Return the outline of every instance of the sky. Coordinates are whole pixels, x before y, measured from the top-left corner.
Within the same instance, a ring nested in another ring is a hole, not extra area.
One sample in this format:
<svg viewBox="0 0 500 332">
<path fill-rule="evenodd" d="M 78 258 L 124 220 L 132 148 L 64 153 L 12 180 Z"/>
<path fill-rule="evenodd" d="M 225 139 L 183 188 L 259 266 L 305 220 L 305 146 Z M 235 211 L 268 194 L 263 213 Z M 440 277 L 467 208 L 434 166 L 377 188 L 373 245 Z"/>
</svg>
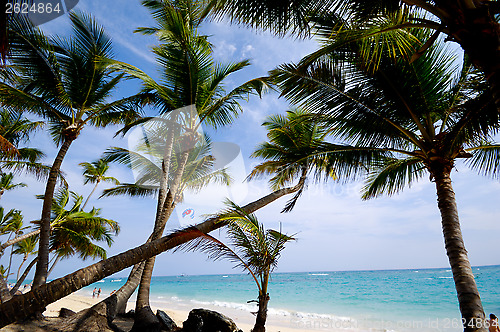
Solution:
<svg viewBox="0 0 500 332">
<path fill-rule="evenodd" d="M 255 215 L 269 228 L 278 228 L 280 224 L 284 232 L 296 235 L 297 240 L 287 246 L 279 262 L 277 272 L 389 269 L 447 267 L 448 262 L 445 252 L 434 185 L 426 177 L 397 195 L 362 201 L 360 197 L 361 182 L 342 184 L 332 181 L 325 183 L 309 182 L 306 190 L 291 213 L 280 213 L 287 199 L 283 198 L 258 211 Z M 232 125 L 216 130 L 207 130 L 214 142 L 230 142 L 239 147 L 240 152 L 228 166 L 235 180 L 232 187 L 211 186 L 198 193 L 186 194 L 185 200 L 168 224 L 167 229 L 175 229 L 187 223 L 201 221 L 203 214 L 215 213 L 224 207 L 223 200 L 228 196 L 242 206 L 270 192 L 266 179 L 245 182 L 244 178 L 260 160 L 248 158 L 257 145 L 266 140 L 266 133 L 261 124 L 270 114 L 284 114 L 290 106 L 274 92 L 260 98 L 254 97 L 242 103 L 243 113 Z M 317 48 L 315 40 L 299 40 L 292 38 L 277 38 L 266 32 L 250 30 L 223 22 L 206 22 L 200 32 L 210 36 L 209 40 L 214 46 L 214 57 L 219 63 L 250 59 L 253 64 L 227 80 L 229 88 L 253 78 L 263 76 L 281 63 L 294 62 Z M 498 196 L 500 185 L 499 181 L 479 176 L 459 162 L 452 175 L 461 221 L 463 234 L 472 266 L 500 264 L 498 241 L 500 229 Z M 157 77 L 155 61 L 149 49 L 156 43 L 155 36 L 144 36 L 133 32 L 137 27 L 150 26 L 154 23 L 147 10 L 137 0 L 119 1 L 80 0 L 75 9 L 92 14 L 112 38 L 115 58 L 138 67 L 153 77 Z M 88 203 L 102 209 L 102 216 L 117 221 L 122 228 L 108 252 L 108 257 L 145 242 L 152 229 L 156 205 L 155 200 L 120 197 L 97 199 L 97 194 Z M 86 197 L 92 189 L 91 185 L 84 186 L 79 163 L 98 159 L 105 150 L 112 146 L 126 147 L 130 144 L 128 138 L 114 137 L 117 127 L 100 130 L 87 127 L 71 147 L 62 166 L 71 189 Z M 166 252 L 157 257 L 154 275 L 238 273 L 230 263 L 223 261 L 211 262 L 204 253 Z M 5 209 L 16 208 L 22 210 L 26 221 L 39 219 L 42 203 L 34 197 L 44 192 L 44 184 L 28 176 L 15 178 L 29 186 L 2 195 L 1 204 Z M 55 145 L 46 132 L 40 131 L 28 145 L 39 147 L 47 154 L 46 163 L 51 163 L 57 152 Z M 72 258 L 58 263 L 49 279 L 64 275 L 93 262 Z M 41 26 L 47 34 L 66 35 L 71 32 L 67 16 L 62 16 Z M 132 182 L 134 177 L 129 169 L 114 164 L 109 174 L 124 182 Z M 127 81 L 116 92 L 115 97 L 132 95 L 139 90 L 139 82 Z M 185 220 L 181 213 L 188 209 L 194 209 L 194 220 Z M 128 269 L 116 274 L 126 277 Z"/>
</svg>

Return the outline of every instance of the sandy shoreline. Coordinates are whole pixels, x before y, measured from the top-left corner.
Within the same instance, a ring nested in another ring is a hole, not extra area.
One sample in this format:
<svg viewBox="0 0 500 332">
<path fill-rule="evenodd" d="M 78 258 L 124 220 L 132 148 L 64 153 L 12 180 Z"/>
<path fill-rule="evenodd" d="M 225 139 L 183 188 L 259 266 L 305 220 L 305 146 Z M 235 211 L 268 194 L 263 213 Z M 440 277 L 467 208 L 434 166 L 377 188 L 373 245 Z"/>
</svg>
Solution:
<svg viewBox="0 0 500 332">
<path fill-rule="evenodd" d="M 58 317 L 61 308 L 67 308 L 77 312 L 90 307 L 106 297 L 101 295 L 101 298 L 93 298 L 83 291 L 79 291 L 63 298 L 47 306 L 47 310 L 43 314 L 48 317 Z M 265 329 L 269 332 L 286 332 L 321 331 L 321 330 L 334 332 L 339 331 L 363 331 L 356 329 L 336 329 L 331 327 L 327 328 L 322 328 L 318 326 L 311 328 L 293 321 L 269 315 Z M 246 332 L 249 332 L 253 326 L 253 316 L 249 313 L 244 313 L 240 311 L 228 308 L 212 308 L 203 306 L 198 307 L 206 307 L 206 309 L 215 310 L 233 319 L 239 328 Z M 166 307 L 164 303 L 160 305 L 153 303 L 150 305 L 155 313 L 158 308 L 165 311 L 176 323 L 180 327 L 187 318 L 190 310 L 195 307 L 183 310 Z M 0 332 L 37 331 L 47 331 L 47 329 L 38 328 L 31 326 L 22 326 L 18 325 L 10 325 L 1 329 Z M 130 300 L 127 306 L 127 311 L 134 308 L 135 304 Z M 125 324 L 119 327 L 125 328 L 129 325 Z"/>
</svg>

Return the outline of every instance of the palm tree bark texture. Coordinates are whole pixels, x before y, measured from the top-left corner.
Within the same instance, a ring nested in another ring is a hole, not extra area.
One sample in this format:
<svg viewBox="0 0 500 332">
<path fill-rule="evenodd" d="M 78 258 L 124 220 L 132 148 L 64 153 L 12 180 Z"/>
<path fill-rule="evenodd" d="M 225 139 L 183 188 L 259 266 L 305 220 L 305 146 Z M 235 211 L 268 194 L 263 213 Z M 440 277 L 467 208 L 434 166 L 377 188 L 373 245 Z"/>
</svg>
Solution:
<svg viewBox="0 0 500 332">
<path fill-rule="evenodd" d="M 40 224 L 40 235 L 38 257 L 39 258 L 37 263 L 33 283 L 33 287 L 38 287 L 46 282 L 49 260 L 49 242 L 51 230 L 50 219 L 52 203 L 53 198 L 58 175 L 65 156 L 74 138 L 66 138 L 63 143 L 55 159 L 50 171 L 45 191 Z"/>
<path fill-rule="evenodd" d="M 486 331 L 485 324 L 485 316 L 480 297 L 464 243 L 460 225 L 457 205 L 450 175 L 452 163 L 448 163 L 448 166 L 439 165 L 431 167 L 436 187 L 438 206 L 441 216 L 441 220 L 446 252 L 449 260 L 458 297 L 465 332 L 480 331 Z"/>
</svg>

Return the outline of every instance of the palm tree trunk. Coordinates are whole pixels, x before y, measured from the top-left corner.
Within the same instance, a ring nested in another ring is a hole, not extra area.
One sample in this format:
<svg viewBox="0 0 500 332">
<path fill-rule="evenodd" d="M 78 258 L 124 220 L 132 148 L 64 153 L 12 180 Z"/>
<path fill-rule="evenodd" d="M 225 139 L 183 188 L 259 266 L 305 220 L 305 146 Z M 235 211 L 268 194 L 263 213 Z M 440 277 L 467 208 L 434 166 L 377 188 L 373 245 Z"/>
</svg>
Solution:
<svg viewBox="0 0 500 332">
<path fill-rule="evenodd" d="M 161 324 L 150 308 L 150 287 L 155 261 L 155 257 L 151 257 L 146 261 L 139 286 L 136 304 L 134 324 L 131 331 L 152 332 L 156 332 L 161 330 Z M 160 211 L 160 215 L 156 217 L 155 229 L 152 238 L 153 241 L 161 237 L 165 228 L 168 218 L 173 211 L 175 199 L 178 192 L 184 171 L 189 155 L 190 150 L 182 151 L 180 158 L 172 183 L 169 187 L 168 193 Z"/>
<path fill-rule="evenodd" d="M 20 265 L 19 266 L 16 277 L 16 284 L 19 279 L 20 272 L 22 267 L 26 261 L 28 256 L 29 255 L 24 255 L 23 259 Z"/>
<path fill-rule="evenodd" d="M 48 179 L 45 191 L 41 217 L 40 226 L 40 232 L 38 256 L 39 258 L 36 267 L 33 283 L 33 289 L 46 283 L 49 255 L 49 241 L 51 230 L 50 219 L 52 202 L 58 175 L 65 156 L 73 140 L 73 139 L 66 138 L 63 143 L 58 153 L 50 170 Z"/>
<path fill-rule="evenodd" d="M 438 207 L 440 211 L 442 220 L 442 226 L 446 250 L 453 275 L 461 313 L 462 317 L 465 321 L 464 331 L 485 331 L 484 326 L 485 316 L 480 297 L 464 243 L 461 231 L 457 206 L 450 176 L 450 170 L 439 170 L 433 173 L 435 180 L 437 195 Z M 483 328 L 476 327 L 476 323 Z"/>
<path fill-rule="evenodd" d="M 260 296 L 259 295 L 258 313 L 257 311 L 256 321 L 254 326 L 252 330 L 252 332 L 265 332 L 265 325 L 267 318 L 267 307 L 269 299 L 269 295 L 267 294 Z"/>
<path fill-rule="evenodd" d="M 84 209 L 88 202 L 90 198 L 93 194 L 95 191 L 97 187 L 100 182 L 100 180 L 98 180 L 97 179 L 96 184 L 87 198 L 82 208 L 82 210 Z"/>
<path fill-rule="evenodd" d="M 53 261 L 52 265 L 48 271 L 47 276 L 48 278 L 49 276 L 53 270 L 55 266 L 60 259 L 61 257 L 57 255 L 54 262 Z"/>
<path fill-rule="evenodd" d="M 111 325 L 116 316 L 122 312 L 125 313 L 127 301 L 135 290 L 140 280 L 145 263 L 144 261 L 134 265 L 127 281 L 120 289 L 102 301 L 96 304 L 90 308 L 78 313 L 82 317 L 80 323 L 79 321 L 80 326 L 85 326 L 85 318 L 93 319 L 92 312 L 105 315 L 109 325 Z"/>
<path fill-rule="evenodd" d="M 40 233 L 40 229 L 33 231 L 23 235 L 17 237 L 11 240 L 7 241 L 1 245 L 0 246 L 0 253 L 4 251 L 3 250 L 10 246 L 11 246 L 25 239 L 38 234 Z"/>
<path fill-rule="evenodd" d="M 30 263 L 25 270 L 21 276 L 17 281 L 14 287 L 10 290 L 10 294 L 13 295 L 14 295 L 26 278 L 31 270 L 38 260 L 38 257 L 35 257 Z"/>
<path fill-rule="evenodd" d="M 145 244 L 81 269 L 70 274 L 43 285 L 25 294 L 14 297 L 9 301 L 0 305 L 0 328 L 19 320 L 25 319 L 30 315 L 45 308 L 45 306 L 58 300 L 80 289 L 126 268 L 139 263 L 149 258 L 176 247 L 193 239 L 193 236 L 180 236 L 174 237 L 167 235 L 158 240 Z M 301 179 L 297 185 L 293 187 L 280 189 L 258 200 L 241 207 L 247 213 L 252 213 L 283 196 L 298 191 L 306 179 Z M 219 217 L 213 217 L 196 226 L 202 233 L 208 233 L 225 225 L 225 223 L 219 221 Z"/>
<path fill-rule="evenodd" d="M 12 263 L 13 253 L 14 247 L 11 247 L 11 251 L 9 259 L 9 263 L 6 277 L 8 279 L 9 277 Z M 14 240 L 16 238 L 15 236 Z"/>
<path fill-rule="evenodd" d="M 4 277 L 0 275 L 0 303 L 4 303 L 12 299 L 12 296 L 9 291 L 6 279 L 2 278 Z"/>
</svg>

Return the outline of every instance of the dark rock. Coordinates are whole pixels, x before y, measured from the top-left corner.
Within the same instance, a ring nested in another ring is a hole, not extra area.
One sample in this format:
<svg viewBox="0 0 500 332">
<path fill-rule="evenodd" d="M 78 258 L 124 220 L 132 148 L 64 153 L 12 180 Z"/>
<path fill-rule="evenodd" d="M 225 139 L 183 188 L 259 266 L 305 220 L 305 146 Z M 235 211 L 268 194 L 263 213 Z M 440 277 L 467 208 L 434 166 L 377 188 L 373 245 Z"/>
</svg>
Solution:
<svg viewBox="0 0 500 332">
<path fill-rule="evenodd" d="M 178 327 L 174 321 L 163 311 L 161 310 L 157 310 L 156 316 L 164 328 L 165 329 L 168 331 L 173 331 L 178 329 Z"/>
<path fill-rule="evenodd" d="M 182 331 L 185 332 L 202 332 L 203 330 L 203 321 L 201 317 L 197 315 L 195 315 L 190 312 L 190 313 L 187 320 L 183 322 L 183 327 Z"/>
<path fill-rule="evenodd" d="M 59 313 L 59 317 L 62 318 L 67 318 L 72 316 L 76 314 L 77 313 L 69 309 L 65 308 L 61 308 Z"/>
<path fill-rule="evenodd" d="M 238 332 L 239 330 L 233 320 L 226 316 L 217 312 L 205 309 L 193 309 L 189 314 L 188 318 L 183 324 L 183 331 L 186 332 Z"/>
<path fill-rule="evenodd" d="M 123 314 L 120 314 L 121 317 L 128 318 L 134 318 L 135 316 L 135 310 L 132 309 L 127 312 Z"/>
</svg>

